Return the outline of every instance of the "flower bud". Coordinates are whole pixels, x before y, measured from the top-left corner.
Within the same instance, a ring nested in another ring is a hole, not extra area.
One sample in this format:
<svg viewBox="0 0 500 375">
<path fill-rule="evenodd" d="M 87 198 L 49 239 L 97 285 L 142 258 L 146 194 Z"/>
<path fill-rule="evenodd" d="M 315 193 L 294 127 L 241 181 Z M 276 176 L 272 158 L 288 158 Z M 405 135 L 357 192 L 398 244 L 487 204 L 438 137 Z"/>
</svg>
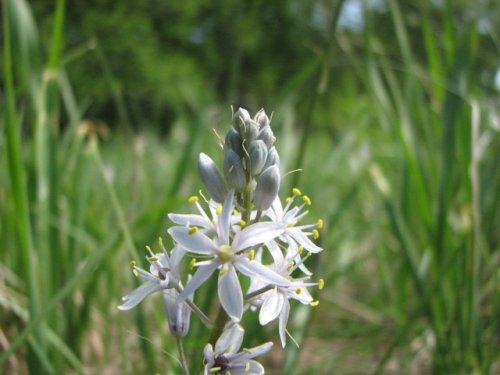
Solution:
<svg viewBox="0 0 500 375">
<path fill-rule="evenodd" d="M 198 167 L 200 178 L 205 188 L 208 192 L 212 198 L 214 200 L 219 203 L 223 202 L 227 194 L 228 193 L 224 183 L 224 180 L 219 170 L 214 162 L 207 154 L 201 153 L 199 158 Z"/>
<path fill-rule="evenodd" d="M 249 170 L 252 176 L 258 175 L 262 170 L 264 166 L 267 159 L 267 153 L 268 155 L 267 147 L 262 140 L 255 140 L 251 142 L 250 141 L 250 145 L 248 149 L 249 161 Z"/>
<path fill-rule="evenodd" d="M 227 132 L 225 139 L 225 148 L 227 149 L 231 149 L 240 156 L 243 155 L 242 139 L 237 130 L 233 128 L 229 128 L 231 129 Z"/>
<path fill-rule="evenodd" d="M 265 128 L 263 127 L 269 126 L 270 122 L 270 120 L 263 109 L 262 109 L 258 111 L 259 112 L 255 115 L 254 119 L 259 125 L 260 129 Z"/>
<path fill-rule="evenodd" d="M 258 139 L 263 140 L 266 145 L 268 148 L 272 147 L 276 139 L 274 135 L 270 126 L 262 127 L 257 137 Z"/>
<path fill-rule="evenodd" d="M 240 157 L 232 150 L 226 150 L 224 156 L 224 175 L 226 183 L 228 188 L 237 190 L 237 191 L 241 190 L 245 187 L 246 183 L 246 178 L 244 169 Z"/>
<path fill-rule="evenodd" d="M 256 139 L 259 133 L 259 125 L 254 120 L 248 119 L 250 120 L 245 121 L 243 133 L 240 133 L 244 139 L 248 142 L 252 141 L 252 140 Z"/>
<path fill-rule="evenodd" d="M 167 315 L 169 328 L 170 331 L 173 336 L 180 337 L 186 336 L 189 330 L 190 324 L 190 320 L 191 310 L 188 305 L 184 302 L 177 303 L 178 293 L 175 289 L 167 289 L 163 291 L 163 299 L 165 311 Z"/>
<path fill-rule="evenodd" d="M 244 125 L 246 121 L 251 119 L 249 114 L 247 110 L 243 108 L 240 107 L 233 115 L 232 120 L 232 124 L 234 128 L 238 131 L 239 131 L 244 128 Z"/>
<path fill-rule="evenodd" d="M 268 152 L 267 157 L 263 170 L 265 170 L 271 166 L 273 165 L 280 166 L 280 159 L 277 151 L 275 147 L 273 146 Z"/>
<path fill-rule="evenodd" d="M 267 210 L 271 206 L 277 195 L 279 190 L 280 184 L 280 176 L 279 169 L 275 164 L 265 170 L 260 176 L 257 181 L 254 197 L 254 203 L 257 209 L 261 211 Z"/>
</svg>

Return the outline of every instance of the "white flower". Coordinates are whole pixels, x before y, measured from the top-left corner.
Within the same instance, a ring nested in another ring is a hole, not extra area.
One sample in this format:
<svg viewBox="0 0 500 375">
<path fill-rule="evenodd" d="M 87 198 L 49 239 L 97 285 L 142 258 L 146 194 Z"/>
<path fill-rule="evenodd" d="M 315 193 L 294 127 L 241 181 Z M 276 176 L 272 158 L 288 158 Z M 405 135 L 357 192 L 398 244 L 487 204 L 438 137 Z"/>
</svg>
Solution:
<svg viewBox="0 0 500 375">
<path fill-rule="evenodd" d="M 131 309 L 141 302 L 144 298 L 153 293 L 163 290 L 175 287 L 179 282 L 179 274 L 178 267 L 184 253 L 183 249 L 175 247 L 170 255 L 165 251 L 154 255 L 148 247 L 148 256 L 146 258 L 150 264 L 150 270 L 149 272 L 136 266 L 135 262 L 131 262 L 132 267 L 135 275 L 141 277 L 147 281 L 122 298 L 124 303 L 117 308 L 123 311 Z"/>
<path fill-rule="evenodd" d="M 206 345 L 204 351 L 205 364 L 204 373 L 206 375 L 228 374 L 235 375 L 259 375 L 265 373 L 263 366 L 258 362 L 252 359 L 269 351 L 272 347 L 273 343 L 269 342 L 256 347 L 238 352 L 243 340 L 244 332 L 243 328 L 237 324 L 232 324 L 226 328 L 215 344 L 215 351 L 211 344 Z"/>
<path fill-rule="evenodd" d="M 308 277 L 292 279 L 291 275 L 297 267 L 291 260 L 284 257 L 278 246 L 273 240 L 266 244 L 274 260 L 274 264 L 270 267 L 279 274 L 291 281 L 288 285 L 276 285 L 270 290 L 258 295 L 251 303 L 261 306 L 259 317 L 259 321 L 261 325 L 265 325 L 279 317 L 279 333 L 282 346 L 285 347 L 286 343 L 286 326 L 288 321 L 290 309 L 289 299 L 293 299 L 297 300 L 303 304 L 311 304 L 313 299 L 306 287 L 318 285 L 315 283 L 308 283 Z M 265 287 L 268 285 L 259 280 L 253 280 L 248 292 L 253 292 Z"/>
<path fill-rule="evenodd" d="M 211 276 L 215 270 L 219 268 L 218 293 L 221 305 L 230 317 L 237 322 L 241 319 L 243 311 L 243 295 L 236 270 L 250 277 L 259 278 L 273 284 L 286 285 L 290 282 L 286 279 L 259 263 L 249 259 L 248 250 L 257 245 L 269 241 L 283 233 L 285 229 L 283 224 L 267 222 L 252 224 L 241 230 L 237 230 L 232 239 L 230 235 L 233 228 L 230 225 L 234 194 L 230 192 L 225 200 L 221 215 L 218 220 L 216 230 L 217 234 L 213 240 L 201 231 L 185 227 L 174 227 L 167 230 L 173 239 L 182 247 L 189 252 L 209 257 L 211 259 L 197 263 L 198 269 L 179 297 L 180 301 L 190 295 Z"/>
</svg>

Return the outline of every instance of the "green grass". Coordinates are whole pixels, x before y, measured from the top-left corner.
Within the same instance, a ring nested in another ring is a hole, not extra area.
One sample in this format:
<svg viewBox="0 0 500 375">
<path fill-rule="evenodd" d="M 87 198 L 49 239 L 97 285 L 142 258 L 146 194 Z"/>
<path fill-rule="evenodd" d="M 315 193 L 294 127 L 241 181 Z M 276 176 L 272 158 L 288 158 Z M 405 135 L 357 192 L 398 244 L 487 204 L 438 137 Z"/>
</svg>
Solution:
<svg viewBox="0 0 500 375">
<path fill-rule="evenodd" d="M 339 31 L 334 27 L 342 1 L 332 9 L 332 27 L 324 33 L 326 42 L 309 61 L 276 92 L 276 102 L 270 103 L 283 171 L 303 169 L 283 179 L 282 197 L 297 185 L 313 199 L 311 218 L 323 218 L 326 224 L 319 241 L 325 250 L 312 266 L 327 282 L 316 309 L 293 306 L 289 330 L 301 345 L 301 351 L 289 345 L 284 354 L 277 347 L 266 362 L 270 373 L 302 374 L 402 373 L 485 374 L 499 371 L 499 208 L 498 129 L 492 124 L 499 111 L 493 103 L 499 92 L 487 92 L 474 76 L 481 54 L 475 22 L 456 24 L 449 1 L 441 10 L 443 39 L 436 38 L 436 27 L 427 7 L 418 8 L 419 26 L 410 28 L 397 0 L 387 2 L 398 46 L 387 46 L 375 31 L 373 12 L 366 11 L 364 31 L 358 36 Z M 103 78 L 110 82 L 113 99 L 123 120 L 128 112 L 104 53 L 91 43 L 80 51 L 65 51 L 64 1 L 57 1 L 50 45 L 43 45 L 27 1 L 3 0 L 3 78 L 0 143 L 0 367 L 6 373 L 165 373 L 179 373 L 175 340 L 168 335 L 162 306 L 154 296 L 130 313 L 117 313 L 120 297 L 136 285 L 127 263 L 132 259 L 142 262 L 142 248 L 166 236 L 167 212 L 188 210 L 186 199 L 201 187 L 196 175 L 197 153 L 206 151 L 220 161 L 212 128 L 223 134 L 230 122 L 230 103 L 197 103 L 187 91 L 185 107 L 176 109 L 176 119 L 167 137 L 150 130 L 132 132 L 129 122 L 123 131 L 86 118 L 86 104 L 75 97 L 72 79 L 66 73 L 68 64 L 78 64 L 80 54 L 91 54 L 103 67 Z M 208 334 L 195 319 L 186 346 L 196 368 Z M 266 337 L 276 339 L 276 325 L 249 332 L 249 343 Z M 424 59 L 410 42 L 410 32 L 421 32 Z M 209 308 L 214 285 L 199 296 L 198 305 Z"/>
</svg>

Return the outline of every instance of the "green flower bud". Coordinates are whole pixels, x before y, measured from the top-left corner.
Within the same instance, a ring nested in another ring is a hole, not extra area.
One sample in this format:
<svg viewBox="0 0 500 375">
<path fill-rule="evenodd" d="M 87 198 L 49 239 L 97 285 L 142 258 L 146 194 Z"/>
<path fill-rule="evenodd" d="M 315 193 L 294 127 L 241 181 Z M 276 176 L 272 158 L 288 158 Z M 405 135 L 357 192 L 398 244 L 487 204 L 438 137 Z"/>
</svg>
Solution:
<svg viewBox="0 0 500 375">
<path fill-rule="evenodd" d="M 272 147 L 276 139 L 272 131 L 270 126 L 264 126 L 260 131 L 257 137 L 258 139 L 263 140 L 266 145 L 268 148 Z"/>
<path fill-rule="evenodd" d="M 208 192 L 212 198 L 214 200 L 219 203 L 223 203 L 228 193 L 224 183 L 224 180 L 219 170 L 214 162 L 207 154 L 201 153 L 199 158 L 198 167 L 200 178 L 205 188 Z"/>
<path fill-rule="evenodd" d="M 279 169 L 275 164 L 265 170 L 258 178 L 254 196 L 254 204 L 258 210 L 263 211 L 269 209 L 277 196 L 279 190 L 280 184 L 280 176 Z"/>
<path fill-rule="evenodd" d="M 267 147 L 262 140 L 255 140 L 250 142 L 250 145 L 248 149 L 249 161 L 249 170 L 252 176 L 258 175 L 262 171 L 267 159 L 268 152 Z"/>
<path fill-rule="evenodd" d="M 226 183 L 229 188 L 238 191 L 243 189 L 246 185 L 246 178 L 245 173 L 242 162 L 239 156 L 232 150 L 226 150 L 224 156 L 224 174 Z"/>
</svg>

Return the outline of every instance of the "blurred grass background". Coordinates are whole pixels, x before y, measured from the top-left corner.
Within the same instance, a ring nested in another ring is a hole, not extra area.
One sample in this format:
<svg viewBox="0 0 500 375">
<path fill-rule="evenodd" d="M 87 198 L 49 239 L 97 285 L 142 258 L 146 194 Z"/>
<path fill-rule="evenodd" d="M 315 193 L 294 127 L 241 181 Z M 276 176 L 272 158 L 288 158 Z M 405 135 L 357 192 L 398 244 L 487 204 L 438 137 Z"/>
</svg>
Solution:
<svg viewBox="0 0 500 375">
<path fill-rule="evenodd" d="M 153 296 L 131 313 L 119 314 L 116 307 L 135 282 L 127 264 L 131 258 L 142 262 L 143 247 L 166 235 L 167 212 L 190 210 L 185 199 L 201 187 L 196 174 L 196 157 L 202 150 L 220 161 L 212 128 L 222 135 L 230 125 L 230 105 L 275 112 L 272 120 L 284 171 L 304 169 L 283 179 L 282 197 L 297 185 L 312 198 L 311 221 L 322 216 L 326 224 L 320 240 L 325 251 L 311 264 L 326 282 L 317 309 L 294 306 L 289 329 L 302 347 L 275 348 L 265 363 L 270 374 L 500 374 L 499 214 L 500 86 L 499 32 L 500 8 L 495 1 L 450 0 L 413 2 L 404 0 L 276 1 L 83 1 L 3 0 L 0 109 L 0 370 L 7 374 L 82 374 L 179 373 L 175 343 L 168 334 L 160 300 Z M 192 335 L 186 344 L 197 370 L 207 335 L 193 317 Z M 255 315 L 247 318 L 247 345 L 276 337 L 276 325 L 257 329 Z M 199 306 L 210 306 L 214 286 L 199 296 Z"/>
</svg>

